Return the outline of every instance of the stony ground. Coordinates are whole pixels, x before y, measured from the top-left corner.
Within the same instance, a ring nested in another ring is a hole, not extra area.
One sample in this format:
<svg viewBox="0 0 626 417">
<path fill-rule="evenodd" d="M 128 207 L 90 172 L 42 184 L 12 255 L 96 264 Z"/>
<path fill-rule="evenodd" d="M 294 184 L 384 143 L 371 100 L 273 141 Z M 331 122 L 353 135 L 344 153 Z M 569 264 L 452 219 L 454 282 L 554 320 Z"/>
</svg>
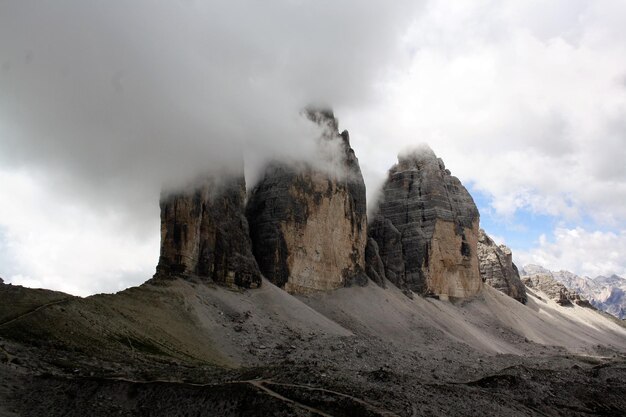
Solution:
<svg viewBox="0 0 626 417">
<path fill-rule="evenodd" d="M 588 313 L 584 310 L 567 310 L 562 318 L 558 310 L 513 304 L 490 293 L 474 302 L 456 304 L 424 299 L 410 300 L 402 294 L 373 288 L 343 290 L 331 296 L 318 295 L 296 299 L 268 286 L 260 292 L 239 293 L 215 288 L 199 288 L 184 282 L 162 287 L 142 287 L 114 296 L 99 296 L 40 306 L 52 302 L 38 293 L 30 305 L 0 321 L 0 416 L 268 416 L 294 416 L 541 415 L 626 415 L 626 338 L 615 323 L 598 321 L 588 328 L 574 320 Z M 562 325 L 551 333 L 565 332 L 570 323 L 580 327 L 583 338 L 596 337 L 600 344 L 572 335 L 563 346 L 535 342 L 543 334 L 527 334 L 493 314 L 499 302 L 526 322 L 524 314 L 547 315 Z M 5 308 L 11 300 L 4 295 L 21 292 L 21 306 L 32 290 L 3 287 L 0 296 Z M 370 307 L 357 307 L 362 301 Z"/>
</svg>

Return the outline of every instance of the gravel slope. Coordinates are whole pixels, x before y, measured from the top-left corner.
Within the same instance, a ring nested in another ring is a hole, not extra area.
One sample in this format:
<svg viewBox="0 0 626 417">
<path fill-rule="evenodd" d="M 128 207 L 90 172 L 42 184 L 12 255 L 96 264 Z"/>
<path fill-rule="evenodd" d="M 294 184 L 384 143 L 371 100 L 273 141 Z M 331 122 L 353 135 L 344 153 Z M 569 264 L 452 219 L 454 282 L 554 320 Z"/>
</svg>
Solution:
<svg viewBox="0 0 626 417">
<path fill-rule="evenodd" d="M 242 292 L 177 280 L 156 284 L 149 283 L 112 295 L 99 295 L 86 298 L 42 297 L 42 291 L 16 287 L 0 292 L 0 305 L 8 306 L 7 293 L 29 302 L 29 308 L 10 313 L 0 326 L 0 415 L 64 415 L 121 415 L 424 415 L 626 415 L 626 328 L 592 310 L 577 306 L 563 308 L 539 293 L 530 292 L 526 306 L 488 287 L 472 300 L 453 302 L 417 297 L 410 299 L 391 284 L 385 290 L 373 284 L 295 298 L 265 280 L 261 289 Z"/>
</svg>

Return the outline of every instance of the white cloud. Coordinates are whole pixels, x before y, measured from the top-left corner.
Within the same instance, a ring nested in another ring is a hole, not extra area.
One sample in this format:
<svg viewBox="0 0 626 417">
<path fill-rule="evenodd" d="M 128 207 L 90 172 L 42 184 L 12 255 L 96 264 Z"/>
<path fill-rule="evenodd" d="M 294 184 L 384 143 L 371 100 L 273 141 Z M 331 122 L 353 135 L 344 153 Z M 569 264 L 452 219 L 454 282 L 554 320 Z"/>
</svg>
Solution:
<svg viewBox="0 0 626 417">
<path fill-rule="evenodd" d="M 0 223 L 4 244 L 0 274 L 78 293 L 110 289 L 149 277 L 156 262 L 158 233 L 158 194 L 161 183 L 187 177 L 214 162 L 230 161 L 222 155 L 234 140 L 246 144 L 249 155 L 267 158 L 277 154 L 306 155 L 309 132 L 299 121 L 297 110 L 312 101 L 331 104 L 350 136 L 365 175 L 370 203 L 398 153 L 421 142 L 429 143 L 455 175 L 492 198 L 495 215 L 511 219 L 520 208 L 575 223 L 589 217 L 614 233 L 583 232 L 597 241 L 592 266 L 572 263 L 556 243 L 574 241 L 560 228 L 553 243 L 544 239 L 532 256 L 545 256 L 547 266 L 580 272 L 623 267 L 611 257 L 626 228 L 626 37 L 626 1 L 559 0 L 551 1 L 438 0 L 421 3 L 411 1 L 385 2 L 278 1 L 269 5 L 255 2 L 161 3 L 138 1 L 115 7 L 72 0 L 45 3 L 24 0 L 2 3 L 0 10 L 0 167 L 2 173 Z"/>
<path fill-rule="evenodd" d="M 544 2 L 432 1 L 404 39 L 407 66 L 398 66 L 395 76 L 380 86 L 380 100 L 376 106 L 347 112 L 346 125 L 354 126 L 352 136 L 363 164 L 382 168 L 368 174 L 380 179 L 401 148 L 427 141 L 452 171 L 464 181 L 471 181 L 475 188 L 492 196 L 495 210 L 500 216 L 509 217 L 522 208 L 571 220 L 587 216 L 606 225 L 618 225 L 626 220 L 626 123 L 626 28 L 614 15 L 625 15 L 625 2 L 556 1 L 547 6 Z"/>
<path fill-rule="evenodd" d="M 578 227 L 570 229 L 566 228 L 556 228 L 554 232 L 554 239 L 548 239 L 545 235 L 541 236 L 537 247 L 528 251 L 518 251 L 513 254 L 518 265 L 537 264 L 551 270 L 567 270 L 582 275 L 593 277 L 600 275 L 606 276 L 616 274 L 626 277 L 626 229 L 618 232 L 591 231 Z"/>
<path fill-rule="evenodd" d="M 153 226 L 154 233 L 145 235 L 141 231 L 128 226 L 128 220 L 114 212 L 101 213 L 90 210 L 79 201 L 54 199 L 54 191 L 40 186 L 41 181 L 21 172 L 0 172 L 0 195 L 11 197 L 3 198 L 0 210 L 0 238 L 6 242 L 0 255 L 0 274 L 6 282 L 33 287 L 49 288 L 83 296 L 99 292 L 114 292 L 143 282 L 153 274 L 158 256 L 158 221 Z M 154 206 L 158 213 L 158 204 Z"/>
<path fill-rule="evenodd" d="M 298 113 L 307 105 L 351 105 L 369 100 L 373 85 L 401 50 L 397 40 L 422 2 L 410 1 L 304 1 L 280 0 L 272 2 L 215 0 L 209 2 L 132 0 L 100 3 L 80 0 L 55 1 L 21 0 L 0 3 L 0 200 L 0 245 L 5 246 L 0 272 L 8 280 L 59 289 L 79 294 L 115 289 L 150 278 L 158 257 L 158 198 L 162 186 L 178 185 L 206 171 L 240 166 L 242 148 L 250 168 L 275 157 L 313 159 L 317 128 Z"/>
</svg>

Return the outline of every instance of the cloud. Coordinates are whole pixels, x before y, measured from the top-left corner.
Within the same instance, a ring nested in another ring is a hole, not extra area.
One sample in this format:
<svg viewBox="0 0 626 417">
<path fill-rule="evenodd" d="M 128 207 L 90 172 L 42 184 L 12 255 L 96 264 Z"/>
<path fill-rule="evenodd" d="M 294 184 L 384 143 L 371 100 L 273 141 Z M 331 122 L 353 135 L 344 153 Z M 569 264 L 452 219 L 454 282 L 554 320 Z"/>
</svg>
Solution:
<svg viewBox="0 0 626 417">
<path fill-rule="evenodd" d="M 0 254 L 0 275 L 8 282 L 34 287 L 51 288 L 78 295 L 88 295 L 98 292 L 109 292 L 121 290 L 131 285 L 143 282 L 153 274 L 159 249 L 158 233 L 133 233 L 124 227 L 126 223 L 125 214 L 114 211 L 100 212 L 85 210 L 82 206 L 54 198 L 54 190 L 43 188 L 38 180 L 23 172 L 0 172 L 0 195 L 7 196 L 0 205 L 0 218 L 2 222 L 0 229 L 0 242 L 4 242 Z M 153 215 L 159 215 L 156 206 Z"/>
<path fill-rule="evenodd" d="M 626 47 L 625 2 L 617 0 L 498 1 L 331 1 L 281 0 L 269 3 L 186 0 L 175 2 L 141 0 L 103 3 L 68 0 L 45 2 L 22 0 L 0 4 L 0 171 L 14 188 L 2 188 L 3 201 L 10 198 L 13 214 L 0 219 L 5 245 L 26 249 L 35 243 L 24 238 L 43 232 L 51 246 L 67 241 L 82 242 L 78 229 L 94 227 L 102 240 L 100 257 L 107 260 L 119 255 L 113 247 L 123 239 L 128 253 L 153 253 L 142 245 L 158 239 L 157 199 L 162 185 L 176 185 L 203 171 L 241 163 L 240 148 L 244 148 L 246 165 L 256 173 L 269 158 L 308 158 L 319 131 L 298 114 L 306 104 L 332 104 L 359 157 L 371 203 L 398 153 L 426 141 L 456 176 L 489 198 L 494 216 L 512 220 L 521 210 L 577 225 L 591 218 L 600 230 L 626 230 Z M 36 216 L 30 200 L 16 191 L 20 177 L 36 183 L 38 207 L 58 208 L 30 227 L 27 216 Z M 22 275 L 38 279 L 53 261 L 45 257 L 19 260 Z M 0 267 L 0 274 L 18 276 L 16 256 Z M 58 265 L 72 263 L 71 250 L 57 253 Z M 82 269 L 67 281 L 81 284 Z M 65 216 L 83 219 L 81 224 L 70 222 Z M 86 263 L 97 256 L 82 253 Z M 138 276 L 124 282 L 140 283 Z"/>
<path fill-rule="evenodd" d="M 567 270 L 582 275 L 593 277 L 600 275 L 608 276 L 615 274 L 626 277 L 626 260 L 623 255 L 626 251 L 626 230 L 616 232 L 598 231 L 592 231 L 579 227 L 574 228 L 555 228 L 553 239 L 548 239 L 545 234 L 541 236 L 537 247 L 528 251 L 518 251 L 514 253 L 515 260 L 519 265 L 536 264 L 543 266 L 551 270 Z"/>
<path fill-rule="evenodd" d="M 357 127 L 351 131 L 363 165 L 370 166 L 368 182 L 382 178 L 400 150 L 427 141 L 455 175 L 491 197 L 497 215 L 510 218 L 521 209 L 575 221 L 587 216 L 604 225 L 618 226 L 626 221 L 626 154 L 626 89 L 624 84 L 626 66 L 626 28 L 616 17 L 626 12 L 625 2 L 557 1 L 553 2 L 477 1 L 467 2 L 431 1 L 403 39 L 406 66 L 397 66 L 396 74 L 379 86 L 378 105 L 347 111 L 346 124 Z"/>
<path fill-rule="evenodd" d="M 120 195 L 121 190 L 134 194 L 138 185 L 156 190 L 164 183 L 178 184 L 206 170 L 239 161 L 241 148 L 248 149 L 248 158 L 308 157 L 313 147 L 316 128 L 298 113 L 307 104 L 350 105 L 367 99 L 374 79 L 381 76 L 397 49 L 397 39 L 410 20 L 402 14 L 414 8 L 409 1 L 398 2 L 391 6 L 380 1 L 363 6 L 360 2 L 280 1 L 268 5 L 253 1 L 173 2 L 139 0 L 102 4 L 73 0 L 43 3 L 29 0 L 0 4 L 0 54 L 2 58 L 0 112 L 2 166 L 33 166 L 67 175 L 61 182 L 67 183 L 71 177 L 82 188 L 98 186 L 100 194 Z"/>
<path fill-rule="evenodd" d="M 240 166 L 242 149 L 249 167 L 259 170 L 265 161 L 275 158 L 310 159 L 320 130 L 299 113 L 306 105 L 353 105 L 369 100 L 375 80 L 383 76 L 400 51 L 398 37 L 405 31 L 420 3 L 406 0 L 383 2 L 281 0 L 269 3 L 254 1 L 157 1 L 139 0 L 104 3 L 75 0 L 48 2 L 27 0 L 0 3 L 0 170 L 11 183 L 2 190 L 2 200 L 11 199 L 10 214 L 0 219 L 18 265 L 34 277 L 51 276 L 50 268 L 62 273 L 59 264 L 81 263 L 64 242 L 93 247 L 92 254 L 80 253 L 86 259 L 112 259 L 121 253 L 113 247 L 130 235 L 158 236 L 158 199 L 161 188 L 178 186 L 207 171 Z M 117 288 L 100 283 L 82 284 L 84 270 L 68 267 L 62 278 L 73 283 L 66 288 L 82 293 L 90 284 L 94 290 Z M 36 206 L 28 207 L 33 200 L 16 191 L 22 177 L 10 175 L 17 172 L 36 183 L 37 196 Z M 143 243 L 129 238 L 123 247 L 143 253 Z M 62 247 L 52 256 L 38 257 L 45 247 Z M 2 274 L 16 265 L 4 264 L 0 270 Z M 42 232 L 38 241 L 26 238 Z M 82 235 L 84 228 L 93 228 L 94 232 Z M 51 278 L 44 283 L 58 289 Z M 27 217 L 39 214 L 37 223 Z M 106 220 L 114 212 L 116 221 Z M 255 178 L 255 172 L 248 172 L 248 178 Z M 49 210 L 55 206 L 57 218 Z"/>
</svg>

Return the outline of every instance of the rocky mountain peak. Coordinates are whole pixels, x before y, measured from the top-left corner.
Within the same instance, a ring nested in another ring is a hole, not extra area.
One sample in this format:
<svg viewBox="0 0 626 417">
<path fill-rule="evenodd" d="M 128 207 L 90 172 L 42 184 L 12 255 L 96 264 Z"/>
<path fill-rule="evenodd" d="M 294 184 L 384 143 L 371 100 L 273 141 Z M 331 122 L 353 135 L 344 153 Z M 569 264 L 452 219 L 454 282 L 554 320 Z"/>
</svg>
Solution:
<svg viewBox="0 0 626 417">
<path fill-rule="evenodd" d="M 525 304 L 527 300 L 527 297 L 524 284 L 522 282 L 517 268 L 512 261 L 512 252 L 506 245 L 498 245 L 487 235 L 483 229 L 479 229 L 478 250 L 479 268 L 484 282 L 511 297 Z"/>
<path fill-rule="evenodd" d="M 612 275 L 607 277 L 605 276 L 598 276 L 594 278 L 593 279 L 594 282 L 599 283 L 606 285 L 619 285 L 623 286 L 626 282 L 626 279 L 625 279 L 621 277 L 616 274 L 612 274 Z"/>
<path fill-rule="evenodd" d="M 184 189 L 163 194 L 160 202 L 161 214 L 161 245 L 159 261 L 155 278 L 178 277 L 208 281 L 230 286 L 253 288 L 261 285 L 261 274 L 253 256 L 247 221 L 244 214 L 244 208 L 246 192 L 243 173 L 239 175 L 206 176 Z"/>
<path fill-rule="evenodd" d="M 398 162 L 389 171 L 378 206 L 369 228 L 369 235 L 377 244 L 386 278 L 401 288 L 422 294 L 432 294 L 445 297 L 469 297 L 481 290 L 482 282 L 478 266 L 477 250 L 479 214 L 473 199 L 457 178 L 452 176 L 443 163 L 429 147 L 423 146 L 412 152 L 398 156 Z"/>
<path fill-rule="evenodd" d="M 614 274 L 609 277 L 602 276 L 598 276 L 593 279 L 585 276 L 580 276 L 566 270 L 552 271 L 537 265 L 525 265 L 522 270 L 523 275 L 541 274 L 550 276 L 551 278 L 565 286 L 570 292 L 579 294 L 592 304 L 596 308 L 614 316 L 620 319 L 626 319 L 626 279 L 620 277 Z"/>
<path fill-rule="evenodd" d="M 337 120 L 330 109 L 306 109 L 307 117 L 322 127 L 322 140 L 331 142 L 343 150 L 340 155 L 328 155 L 338 159 L 332 173 L 317 168 L 309 164 L 294 164 L 275 162 L 268 166 L 262 179 L 251 192 L 246 212 L 250 227 L 254 253 L 262 272 L 270 281 L 292 293 L 301 293 L 338 288 L 355 282 L 366 283 L 367 279 L 364 273 L 367 219 L 366 214 L 365 186 L 357 158 L 350 144 L 348 131 L 339 133 Z"/>
<path fill-rule="evenodd" d="M 338 119 L 336 118 L 332 109 L 327 107 L 314 107 L 310 106 L 303 111 L 307 118 L 316 124 L 324 128 L 328 136 L 324 135 L 324 137 L 328 139 L 332 139 L 338 132 L 338 128 L 339 124 Z"/>
<path fill-rule="evenodd" d="M 521 278 L 523 283 L 529 288 L 541 291 L 560 305 L 565 306 L 570 306 L 574 303 L 581 306 L 593 308 L 593 306 L 583 297 L 575 291 L 569 289 L 555 278 L 553 274 L 549 271 L 546 273 L 541 272 L 537 273 L 528 274 L 527 266 L 524 267 L 525 275 Z M 535 271 L 540 271 L 546 269 L 541 267 L 531 266 L 530 270 Z"/>
<path fill-rule="evenodd" d="M 526 264 L 528 265 L 524 265 L 520 271 L 520 275 L 525 275 L 544 274 L 551 274 L 551 272 L 547 269 L 539 265 L 531 264 Z"/>
</svg>

